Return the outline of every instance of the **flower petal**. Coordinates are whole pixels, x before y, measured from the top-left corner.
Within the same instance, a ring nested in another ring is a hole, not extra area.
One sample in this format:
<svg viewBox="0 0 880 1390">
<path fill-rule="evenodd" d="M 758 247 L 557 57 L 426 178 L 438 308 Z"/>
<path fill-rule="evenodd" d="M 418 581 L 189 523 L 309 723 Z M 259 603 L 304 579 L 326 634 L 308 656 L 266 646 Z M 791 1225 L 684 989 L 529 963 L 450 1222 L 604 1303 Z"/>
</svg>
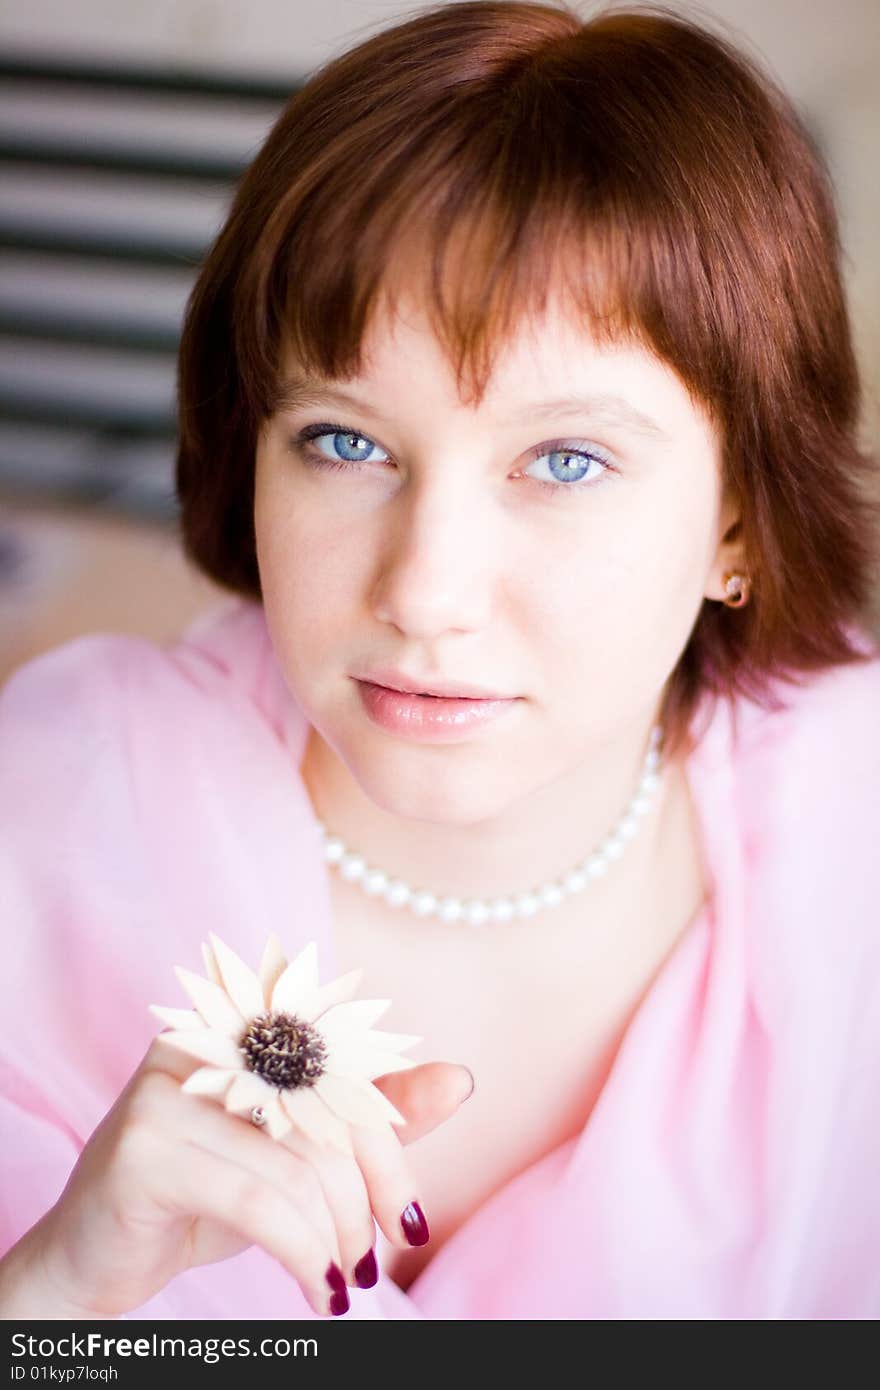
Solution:
<svg viewBox="0 0 880 1390">
<path fill-rule="evenodd" d="M 329 1143 L 347 1153 L 353 1152 L 347 1125 L 334 1114 L 315 1092 L 314 1087 L 299 1087 L 281 1092 L 280 1101 L 293 1123 L 294 1131 L 300 1130 L 310 1139 L 319 1144 Z"/>
<path fill-rule="evenodd" d="M 274 985 L 271 998 L 271 1009 L 277 1012 L 298 1013 L 301 1002 L 316 989 L 318 982 L 317 957 L 317 943 L 311 940 L 287 966 Z"/>
<path fill-rule="evenodd" d="M 226 991 L 244 1019 L 248 1020 L 262 1012 L 264 1008 L 263 996 L 259 980 L 255 974 L 234 951 L 211 932 L 209 936 Z"/>
<path fill-rule="evenodd" d="M 225 990 L 220 986 L 180 966 L 174 966 L 175 972 L 181 984 L 195 1005 L 198 1012 L 208 1026 L 236 1040 L 240 1037 L 245 1025 L 245 1021 Z"/>
<path fill-rule="evenodd" d="M 277 980 L 287 967 L 287 961 L 280 941 L 276 933 L 272 932 L 267 939 L 258 973 L 264 999 L 264 1006 L 267 1010 L 271 1008 L 272 993 Z"/>
<path fill-rule="evenodd" d="M 349 1075 L 369 1080 L 390 1073 L 413 1068 L 418 1065 L 416 1061 L 393 1052 L 385 1052 L 377 1048 L 362 1048 L 359 1043 L 333 1045 L 330 1049 L 325 1066 L 326 1072 L 339 1076 Z"/>
<path fill-rule="evenodd" d="M 366 1045 L 374 1045 L 384 1050 L 391 1051 L 403 1051 L 425 1040 L 422 1036 L 387 1032 L 383 1030 L 368 1030 L 362 1034 L 359 1040 Z"/>
<path fill-rule="evenodd" d="M 206 943 L 202 943 L 201 949 L 207 977 L 211 982 L 223 987 L 223 982 L 212 947 Z"/>
<path fill-rule="evenodd" d="M 203 1030 L 206 1026 L 200 1015 L 194 1010 L 187 1010 L 150 1004 L 147 1009 L 170 1028 L 181 1031 Z"/>
<path fill-rule="evenodd" d="M 314 1088 L 335 1114 L 351 1123 L 361 1124 L 373 1129 L 384 1129 L 389 1121 L 394 1124 L 404 1125 L 406 1120 L 384 1095 L 369 1082 L 353 1077 L 342 1077 L 325 1072 L 315 1084 Z"/>
<path fill-rule="evenodd" d="M 318 988 L 300 1003 L 299 1016 L 312 1023 L 322 1013 L 338 1003 L 348 1001 L 356 995 L 364 974 L 364 969 L 359 967 Z"/>
<path fill-rule="evenodd" d="M 204 1066 L 195 1070 L 182 1084 L 181 1089 L 192 1094 L 219 1098 L 225 1095 L 231 1082 L 240 1073 L 230 1070 L 219 1070 L 212 1066 Z"/>
<path fill-rule="evenodd" d="M 244 1071 L 236 1074 L 226 1096 L 226 1108 L 236 1113 L 248 1114 L 253 1107 L 260 1106 L 267 1108 L 278 1099 L 277 1089 L 270 1086 L 252 1071 Z"/>
<path fill-rule="evenodd" d="M 163 1042 L 214 1067 L 238 1071 L 242 1070 L 244 1065 L 242 1055 L 230 1038 L 212 1030 L 206 1029 L 202 1031 L 185 1031 L 162 1033 L 161 1038 Z"/>
<path fill-rule="evenodd" d="M 355 1000 L 335 1005 L 315 1020 L 315 1026 L 328 1040 L 345 1038 L 355 1035 L 360 1035 L 374 1023 L 390 1006 L 391 1000 L 370 1000 Z"/>
</svg>

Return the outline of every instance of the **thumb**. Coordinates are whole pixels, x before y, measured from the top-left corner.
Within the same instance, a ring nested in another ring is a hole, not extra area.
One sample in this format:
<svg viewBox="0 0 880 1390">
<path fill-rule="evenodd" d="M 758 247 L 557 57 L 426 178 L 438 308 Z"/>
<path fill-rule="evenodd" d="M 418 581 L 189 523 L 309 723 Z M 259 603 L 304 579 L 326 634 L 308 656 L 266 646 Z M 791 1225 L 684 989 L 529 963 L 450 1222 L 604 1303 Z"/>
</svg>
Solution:
<svg viewBox="0 0 880 1390">
<path fill-rule="evenodd" d="M 393 1126 L 402 1144 L 408 1144 L 428 1133 L 456 1112 L 460 1106 L 472 1093 L 475 1082 L 471 1073 L 464 1065 L 442 1062 L 428 1062 L 414 1067 L 390 1073 L 374 1079 L 374 1083 L 408 1121 L 405 1126 Z"/>
</svg>

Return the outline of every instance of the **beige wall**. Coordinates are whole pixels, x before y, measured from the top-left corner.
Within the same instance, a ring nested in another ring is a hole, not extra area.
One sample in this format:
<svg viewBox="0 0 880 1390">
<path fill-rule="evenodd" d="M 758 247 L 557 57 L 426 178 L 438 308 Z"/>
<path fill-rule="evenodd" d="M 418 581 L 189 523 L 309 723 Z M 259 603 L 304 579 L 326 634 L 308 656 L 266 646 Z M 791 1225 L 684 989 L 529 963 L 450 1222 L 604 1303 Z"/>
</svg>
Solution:
<svg viewBox="0 0 880 1390">
<path fill-rule="evenodd" d="M 416 0 L 219 0 L 71 0 L 4 0 L 0 7 L 0 42 L 24 44 L 51 43 L 68 51 L 104 51 L 136 59 L 164 57 L 197 64 L 248 66 L 274 72 L 308 68 L 409 11 L 423 8 Z M 740 30 L 768 55 L 778 73 L 808 97 L 862 70 L 867 72 L 876 61 L 880 26 L 876 0 L 702 0 L 673 6 L 684 13 L 713 15 Z M 578 2 L 574 7 L 586 16 L 601 6 Z"/>
</svg>

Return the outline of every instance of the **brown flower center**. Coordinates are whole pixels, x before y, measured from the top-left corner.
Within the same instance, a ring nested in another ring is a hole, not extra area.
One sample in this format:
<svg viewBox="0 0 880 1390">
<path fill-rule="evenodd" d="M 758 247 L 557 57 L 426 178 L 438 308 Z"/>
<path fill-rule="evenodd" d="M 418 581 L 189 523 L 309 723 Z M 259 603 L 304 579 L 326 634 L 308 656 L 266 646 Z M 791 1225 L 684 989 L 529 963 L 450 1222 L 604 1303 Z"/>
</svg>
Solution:
<svg viewBox="0 0 880 1390">
<path fill-rule="evenodd" d="M 254 1018 L 241 1038 L 239 1045 L 248 1068 L 261 1076 L 264 1081 L 282 1090 L 314 1085 L 323 1073 L 327 1057 L 327 1049 L 323 1038 L 311 1024 L 292 1015 L 281 1012 L 266 1012 Z"/>
</svg>

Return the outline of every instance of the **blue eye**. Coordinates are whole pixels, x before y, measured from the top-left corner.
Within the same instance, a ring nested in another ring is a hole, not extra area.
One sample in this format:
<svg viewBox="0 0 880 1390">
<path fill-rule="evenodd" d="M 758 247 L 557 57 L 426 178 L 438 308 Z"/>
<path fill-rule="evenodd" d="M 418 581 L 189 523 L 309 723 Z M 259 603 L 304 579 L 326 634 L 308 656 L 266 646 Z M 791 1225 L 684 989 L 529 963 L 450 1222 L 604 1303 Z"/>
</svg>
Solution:
<svg viewBox="0 0 880 1390">
<path fill-rule="evenodd" d="M 330 440 L 329 446 L 333 453 L 325 454 L 323 449 L 316 445 L 321 456 L 320 464 L 332 467 L 341 467 L 371 461 L 368 457 L 371 451 L 376 447 L 371 440 L 356 431 L 339 426 L 316 425 L 307 427 L 300 433 L 299 438 L 304 441 Z"/>
<path fill-rule="evenodd" d="M 612 469 L 607 455 L 594 446 L 588 449 L 569 448 L 559 441 L 548 447 L 542 444 L 532 451 L 532 457 L 536 462 L 547 458 L 551 481 L 536 479 L 539 484 L 559 492 L 575 490 L 587 473 L 592 464 L 598 464 L 601 471 L 590 480 L 584 487 L 600 482 L 606 473 Z"/>
<path fill-rule="evenodd" d="M 379 448 L 370 438 L 349 427 L 325 422 L 304 427 L 290 444 L 302 454 L 309 466 L 319 469 L 356 469 L 360 464 L 388 461 L 369 458 L 372 451 Z M 567 446 L 564 441 L 554 441 L 548 445 L 540 445 L 530 452 L 533 461 L 549 460 L 549 478 L 536 478 L 529 474 L 524 475 L 541 487 L 556 494 L 575 491 L 601 482 L 605 474 L 613 470 L 613 466 L 604 451 L 595 446 L 581 449 Z M 582 481 L 592 465 L 597 465 L 600 472 L 592 476 L 585 485 Z M 329 441 L 326 451 L 317 441 Z M 313 441 L 313 448 L 305 447 Z"/>
</svg>

